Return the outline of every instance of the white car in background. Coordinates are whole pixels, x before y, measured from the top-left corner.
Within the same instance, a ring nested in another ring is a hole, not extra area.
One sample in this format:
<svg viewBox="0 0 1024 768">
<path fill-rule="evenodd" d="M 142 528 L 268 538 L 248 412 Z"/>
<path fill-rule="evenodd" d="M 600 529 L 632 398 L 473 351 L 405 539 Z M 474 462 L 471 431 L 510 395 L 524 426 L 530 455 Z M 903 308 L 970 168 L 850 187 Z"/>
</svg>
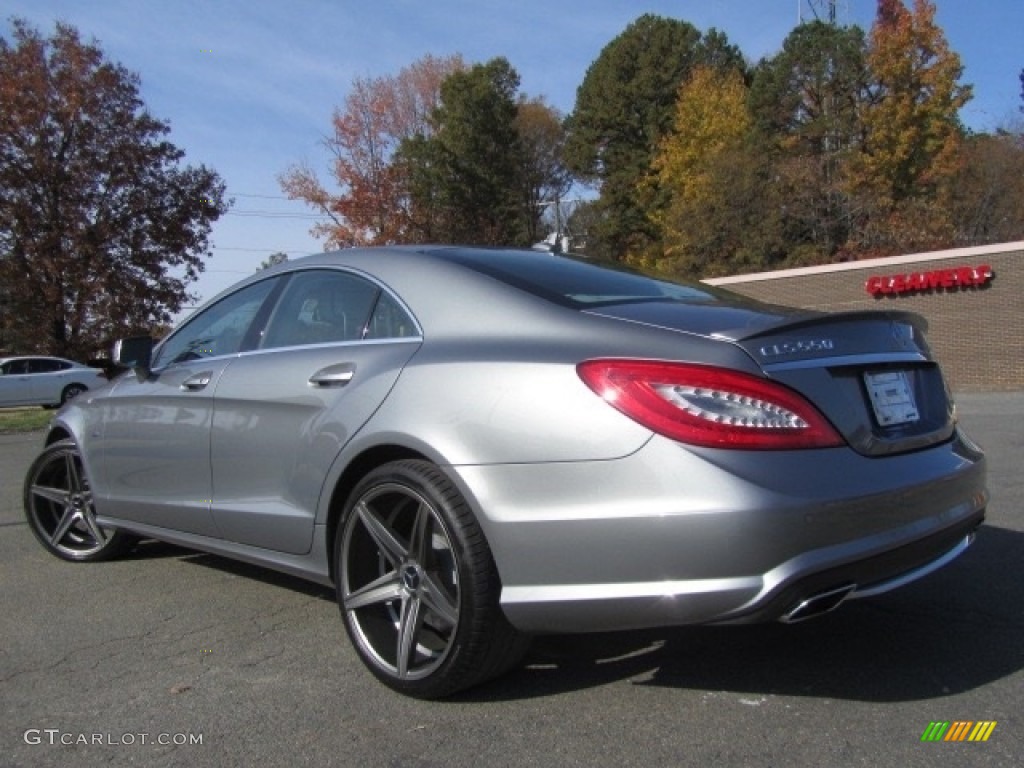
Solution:
<svg viewBox="0 0 1024 768">
<path fill-rule="evenodd" d="M 46 406 L 62 405 L 80 393 L 106 383 L 103 371 L 61 358 L 41 356 L 0 357 L 0 407 L 41 405 Z"/>
</svg>

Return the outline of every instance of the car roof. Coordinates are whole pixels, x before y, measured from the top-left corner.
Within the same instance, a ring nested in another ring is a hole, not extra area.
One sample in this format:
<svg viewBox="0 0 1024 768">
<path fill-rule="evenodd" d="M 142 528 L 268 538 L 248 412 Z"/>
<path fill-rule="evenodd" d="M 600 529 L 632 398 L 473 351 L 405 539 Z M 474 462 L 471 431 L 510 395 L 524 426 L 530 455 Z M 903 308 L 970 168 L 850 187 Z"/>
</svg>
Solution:
<svg viewBox="0 0 1024 768">
<path fill-rule="evenodd" d="M 35 359 L 56 360 L 69 363 L 75 365 L 82 366 L 82 364 L 69 359 L 50 355 L 39 354 L 37 355 L 30 354 L 28 355 L 15 355 L 0 357 L 0 364 L 11 361 L 27 359 Z"/>
<path fill-rule="evenodd" d="M 220 293 L 202 307 L 208 306 L 244 286 L 275 275 L 319 267 L 344 268 L 364 275 L 382 284 L 402 300 L 415 316 L 419 324 L 432 336 L 478 334 L 494 338 L 509 334 L 527 334 L 532 330 L 541 332 L 553 323 L 578 314 L 497 280 L 456 261 L 452 256 L 484 258 L 489 254 L 521 254 L 525 257 L 538 254 L 530 250 L 471 248 L 444 246 L 384 246 L 345 249 L 287 261 L 251 276 Z"/>
</svg>

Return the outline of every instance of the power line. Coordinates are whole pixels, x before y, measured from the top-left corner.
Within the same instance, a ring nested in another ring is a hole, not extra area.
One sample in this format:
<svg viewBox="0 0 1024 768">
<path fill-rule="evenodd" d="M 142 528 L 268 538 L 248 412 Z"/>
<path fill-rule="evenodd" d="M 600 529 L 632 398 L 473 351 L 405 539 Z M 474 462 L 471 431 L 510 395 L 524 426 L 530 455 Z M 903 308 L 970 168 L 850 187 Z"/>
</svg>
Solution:
<svg viewBox="0 0 1024 768">
<path fill-rule="evenodd" d="M 289 219 L 293 220 L 319 222 L 330 220 L 326 216 L 308 211 L 292 210 L 293 211 L 284 210 L 244 209 L 229 209 L 224 215 L 252 218 L 261 218 L 274 220 Z M 274 200 L 287 201 L 301 207 L 307 206 L 306 202 L 282 195 L 243 192 L 227 189 L 225 195 L 231 198 L 243 198 L 263 200 Z"/>
<path fill-rule="evenodd" d="M 292 249 L 286 248 L 259 248 L 237 247 L 228 247 L 214 246 L 212 250 L 221 251 L 233 251 L 259 253 L 268 253 L 284 252 L 289 253 L 311 255 L 321 251 L 311 251 L 305 248 L 300 249 L 296 248 Z"/>
<path fill-rule="evenodd" d="M 325 220 L 328 218 L 320 214 L 307 213 L 259 210 L 249 209 L 244 209 L 240 210 L 228 210 L 225 215 L 255 218 L 282 219 L 315 220 Z"/>
<path fill-rule="evenodd" d="M 234 192 L 228 189 L 227 191 L 228 196 L 237 197 L 243 197 L 265 199 L 271 199 L 286 200 L 296 202 L 301 202 L 289 197 L 281 195 L 271 195 L 251 193 Z"/>
</svg>

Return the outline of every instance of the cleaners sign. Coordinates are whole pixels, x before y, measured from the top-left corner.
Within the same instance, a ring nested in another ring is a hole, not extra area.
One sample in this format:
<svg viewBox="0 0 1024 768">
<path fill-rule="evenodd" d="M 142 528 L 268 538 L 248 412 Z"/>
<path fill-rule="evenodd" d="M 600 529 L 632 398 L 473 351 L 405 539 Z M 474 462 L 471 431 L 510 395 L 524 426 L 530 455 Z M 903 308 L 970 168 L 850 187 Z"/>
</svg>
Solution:
<svg viewBox="0 0 1024 768">
<path fill-rule="evenodd" d="M 885 295 L 898 295 L 926 291 L 938 290 L 951 291 L 971 287 L 984 287 L 994 278 L 994 272 L 988 264 L 975 267 L 967 266 L 932 271 L 869 277 L 865 286 L 868 293 L 877 297 Z"/>
</svg>

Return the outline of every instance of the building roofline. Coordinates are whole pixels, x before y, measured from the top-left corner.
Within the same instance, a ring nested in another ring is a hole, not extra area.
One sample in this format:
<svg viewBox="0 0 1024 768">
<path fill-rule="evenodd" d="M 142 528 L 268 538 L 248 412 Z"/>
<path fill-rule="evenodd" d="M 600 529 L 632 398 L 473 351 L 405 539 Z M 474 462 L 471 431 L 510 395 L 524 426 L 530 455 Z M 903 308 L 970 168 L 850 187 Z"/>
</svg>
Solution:
<svg viewBox="0 0 1024 768">
<path fill-rule="evenodd" d="M 963 259 L 1015 252 L 1024 252 L 1024 241 L 1013 242 L 879 258 L 815 266 L 703 279 L 703 283 L 714 286 L 718 286 L 824 274 L 830 273 L 882 268 L 948 259 Z"/>
</svg>

